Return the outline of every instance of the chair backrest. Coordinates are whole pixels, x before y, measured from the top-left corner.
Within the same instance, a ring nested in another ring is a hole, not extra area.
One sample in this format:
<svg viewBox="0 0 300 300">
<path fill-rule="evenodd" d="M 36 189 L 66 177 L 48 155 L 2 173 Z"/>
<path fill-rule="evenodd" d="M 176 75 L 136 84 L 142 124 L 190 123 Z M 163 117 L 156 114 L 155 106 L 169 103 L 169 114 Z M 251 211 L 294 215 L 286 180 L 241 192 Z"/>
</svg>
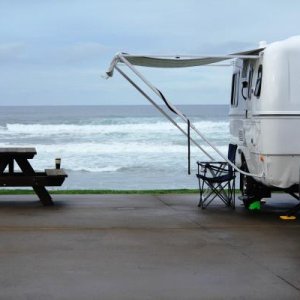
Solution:
<svg viewBox="0 0 300 300">
<path fill-rule="evenodd" d="M 235 163 L 235 158 L 236 154 L 237 146 L 236 144 L 229 144 L 228 151 L 228 159 L 233 163 Z M 233 168 L 229 165 L 228 169 L 230 173 L 233 171 Z"/>
</svg>

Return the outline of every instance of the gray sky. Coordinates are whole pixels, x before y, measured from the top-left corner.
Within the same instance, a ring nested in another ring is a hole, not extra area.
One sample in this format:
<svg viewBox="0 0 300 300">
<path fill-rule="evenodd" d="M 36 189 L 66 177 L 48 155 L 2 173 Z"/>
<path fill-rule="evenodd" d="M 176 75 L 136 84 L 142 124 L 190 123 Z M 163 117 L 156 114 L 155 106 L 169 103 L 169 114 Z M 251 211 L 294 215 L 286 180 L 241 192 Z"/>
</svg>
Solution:
<svg viewBox="0 0 300 300">
<path fill-rule="evenodd" d="M 1 105 L 32 105 L 141 104 L 146 102 L 118 75 L 107 81 L 101 78 L 115 52 L 123 52 L 143 54 L 223 54 L 256 47 L 261 39 L 270 42 L 300 34 L 300 1 L 292 0 L 279 1 L 255 0 L 248 1 L 238 0 L 212 0 L 208 1 L 184 0 L 153 0 L 149 1 L 137 0 L 120 1 L 116 0 L 103 1 L 99 0 L 0 0 L 0 89 Z M 224 104 L 228 103 L 231 68 L 221 68 L 205 67 L 176 70 L 142 69 L 145 73 L 175 104 Z"/>
</svg>

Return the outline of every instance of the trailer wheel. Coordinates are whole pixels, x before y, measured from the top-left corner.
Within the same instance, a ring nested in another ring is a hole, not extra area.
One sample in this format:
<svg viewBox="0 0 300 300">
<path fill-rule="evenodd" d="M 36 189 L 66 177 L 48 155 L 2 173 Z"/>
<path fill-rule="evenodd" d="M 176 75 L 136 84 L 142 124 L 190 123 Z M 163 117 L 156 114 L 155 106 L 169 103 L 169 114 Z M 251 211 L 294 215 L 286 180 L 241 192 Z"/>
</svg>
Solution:
<svg viewBox="0 0 300 300">
<path fill-rule="evenodd" d="M 253 180 L 251 177 L 240 174 L 240 189 L 242 196 L 246 196 L 253 195 Z M 245 161 L 244 157 L 242 157 L 242 161 L 241 170 L 246 171 L 244 172 L 249 172 L 246 161 Z"/>
<path fill-rule="evenodd" d="M 240 188 L 242 196 L 243 197 L 241 197 L 245 207 L 248 209 L 255 209 L 253 210 L 260 209 L 256 207 L 260 207 L 260 202 L 262 198 L 267 198 L 271 196 L 271 192 L 270 188 L 255 180 L 252 177 L 241 174 L 240 179 Z M 245 160 L 243 156 L 242 158 L 242 164 L 241 169 L 246 172 L 249 172 L 246 161 Z M 250 206 L 252 203 L 255 208 L 251 208 Z M 255 202 L 259 202 L 257 206 L 253 203 Z"/>
<path fill-rule="evenodd" d="M 260 200 L 255 194 L 256 183 L 252 177 L 243 175 L 244 174 L 240 174 L 240 189 L 242 196 L 242 200 L 245 207 L 245 208 L 249 209 L 249 207 L 254 201 L 258 201 Z M 242 164 L 241 169 L 246 172 L 249 172 L 246 161 L 245 160 L 243 156 L 242 158 Z"/>
</svg>

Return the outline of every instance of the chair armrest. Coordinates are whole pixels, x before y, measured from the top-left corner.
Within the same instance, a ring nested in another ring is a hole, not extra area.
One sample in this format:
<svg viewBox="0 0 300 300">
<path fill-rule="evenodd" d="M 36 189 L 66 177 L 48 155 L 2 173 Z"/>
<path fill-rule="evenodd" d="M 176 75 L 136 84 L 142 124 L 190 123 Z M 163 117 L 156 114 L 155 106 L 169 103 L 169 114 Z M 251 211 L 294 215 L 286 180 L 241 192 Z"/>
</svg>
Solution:
<svg viewBox="0 0 300 300">
<path fill-rule="evenodd" d="M 198 174 L 203 173 L 201 174 L 206 174 L 207 172 L 212 174 L 216 174 L 213 176 L 229 173 L 228 164 L 226 161 L 221 161 L 215 162 L 217 161 L 205 162 L 199 162 L 199 161 L 197 162 L 198 168 Z"/>
<path fill-rule="evenodd" d="M 225 161 L 198 161 L 196 162 L 198 165 L 207 164 L 227 164 L 227 162 Z"/>
<path fill-rule="evenodd" d="M 224 161 L 220 161 L 204 162 L 205 161 L 201 162 L 197 161 L 198 169 L 198 171 L 200 167 L 203 168 L 224 168 L 228 166 L 228 163 Z"/>
</svg>

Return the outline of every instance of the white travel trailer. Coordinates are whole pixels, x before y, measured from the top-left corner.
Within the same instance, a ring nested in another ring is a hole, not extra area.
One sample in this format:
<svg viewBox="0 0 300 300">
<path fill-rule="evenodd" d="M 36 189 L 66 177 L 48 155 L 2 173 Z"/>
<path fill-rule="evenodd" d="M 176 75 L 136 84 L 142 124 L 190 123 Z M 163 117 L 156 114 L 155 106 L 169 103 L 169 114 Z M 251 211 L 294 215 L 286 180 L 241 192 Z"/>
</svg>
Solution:
<svg viewBox="0 0 300 300">
<path fill-rule="evenodd" d="M 259 48 L 253 50 L 226 55 L 212 56 L 174 56 L 170 57 L 156 56 L 143 56 L 124 54 L 117 54 L 114 58 L 107 73 L 111 77 L 115 68 L 124 77 L 183 133 L 189 136 L 189 130 L 182 128 L 147 94 L 117 65 L 120 63 L 125 65 L 149 87 L 159 97 L 163 100 L 168 107 L 191 126 L 187 127 L 194 131 L 224 159 L 241 173 L 241 187 L 244 203 L 253 199 L 259 200 L 271 195 L 271 191 L 280 189 L 299 199 L 298 195 L 300 170 L 300 140 L 297 133 L 300 128 L 300 36 L 269 44 L 261 42 Z M 226 60 L 233 61 L 233 73 L 229 116 L 230 126 L 231 143 L 238 145 L 235 166 L 201 133 L 201 129 L 197 128 L 189 122 L 188 118 L 169 102 L 165 98 L 162 93 L 147 80 L 133 65 L 141 66 L 167 68 L 186 67 L 208 65 L 213 65 Z M 191 139 L 209 158 L 213 159 L 195 140 Z"/>
<path fill-rule="evenodd" d="M 264 175 L 260 177 L 242 176 L 241 185 L 242 190 L 246 196 L 252 195 L 257 198 L 268 197 L 272 189 L 281 189 L 297 197 L 293 192 L 298 192 L 300 164 L 300 141 L 297 137 L 297 132 L 300 128 L 300 37 L 294 37 L 267 45 L 258 51 L 258 58 L 254 60 L 236 59 L 233 73 L 230 112 L 230 130 L 232 142 L 238 145 L 237 161 L 241 169 L 253 173 Z"/>
</svg>

